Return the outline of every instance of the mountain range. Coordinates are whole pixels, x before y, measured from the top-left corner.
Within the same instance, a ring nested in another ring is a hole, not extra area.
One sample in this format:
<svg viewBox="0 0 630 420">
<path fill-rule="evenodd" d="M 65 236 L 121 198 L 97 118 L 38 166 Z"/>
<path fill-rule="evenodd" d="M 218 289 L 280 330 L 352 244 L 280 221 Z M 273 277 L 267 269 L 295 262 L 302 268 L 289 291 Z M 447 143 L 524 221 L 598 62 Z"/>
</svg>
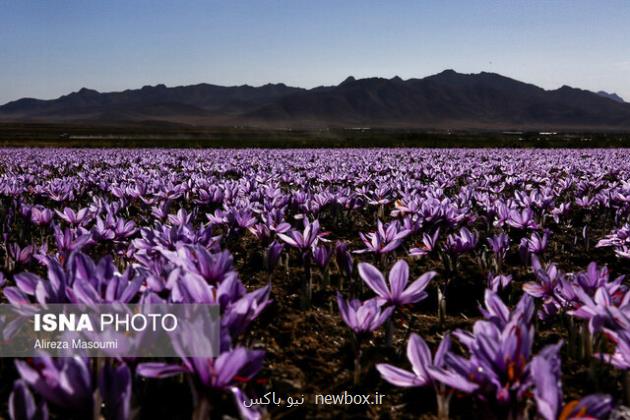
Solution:
<svg viewBox="0 0 630 420">
<path fill-rule="evenodd" d="M 609 130 L 630 131 L 630 105 L 616 95 L 564 86 L 554 90 L 548 90 L 494 73 L 462 74 L 449 69 L 437 74 L 420 79 L 382 78 L 347 79 L 335 86 L 323 86 L 310 89 L 291 87 L 281 83 L 261 86 L 220 86 L 207 84 L 173 87 L 162 85 L 146 86 L 139 89 L 105 93 L 85 88 L 52 100 L 24 98 L 0 106 L 0 122 L 82 123 L 96 125 L 154 124 L 165 123 L 198 126 L 240 126 L 270 128 L 351 128 L 365 127 L 429 129 L 469 129 L 492 130 L 530 129 L 575 130 Z"/>
<path fill-rule="evenodd" d="M 605 97 L 613 100 L 617 102 L 623 103 L 625 102 L 624 99 L 615 93 L 610 93 L 603 91 L 598 91 L 597 94 L 603 97 Z"/>
</svg>

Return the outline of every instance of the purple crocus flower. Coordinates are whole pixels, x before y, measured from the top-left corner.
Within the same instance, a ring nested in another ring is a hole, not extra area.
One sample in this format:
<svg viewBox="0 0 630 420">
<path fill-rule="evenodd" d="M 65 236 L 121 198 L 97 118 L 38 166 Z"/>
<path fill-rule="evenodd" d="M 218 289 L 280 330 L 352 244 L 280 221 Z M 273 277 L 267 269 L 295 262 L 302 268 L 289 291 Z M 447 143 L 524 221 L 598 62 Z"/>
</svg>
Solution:
<svg viewBox="0 0 630 420">
<path fill-rule="evenodd" d="M 337 302 L 341 316 L 345 323 L 357 334 L 365 334 L 376 330 L 390 317 L 395 307 L 390 307 L 383 309 L 375 297 L 364 302 L 357 299 L 351 299 L 348 303 L 338 291 L 337 296 Z"/>
<path fill-rule="evenodd" d="M 515 308 L 511 311 L 507 305 L 503 302 L 496 292 L 486 289 L 484 296 L 484 306 L 479 307 L 480 312 L 485 319 L 495 324 L 498 328 L 502 329 L 506 327 L 509 322 L 514 321 L 522 322 L 526 324 L 531 323 L 535 311 L 534 300 L 529 296 L 525 294 L 520 299 Z"/>
<path fill-rule="evenodd" d="M 188 212 L 184 209 L 180 208 L 176 214 L 170 214 L 167 216 L 168 222 L 175 226 L 185 226 L 189 224 L 194 216 L 194 214 Z"/>
<path fill-rule="evenodd" d="M 314 244 L 316 244 L 321 235 L 320 232 L 320 225 L 318 219 L 310 223 L 306 217 L 304 220 L 304 230 L 301 232 L 295 230 L 284 233 L 277 233 L 278 237 L 292 247 L 296 248 L 304 252 L 308 251 Z"/>
<path fill-rule="evenodd" d="M 116 217 L 109 213 L 104 220 L 99 216 L 96 217 L 96 223 L 91 230 L 92 236 L 98 241 L 106 241 L 110 240 L 115 241 L 120 241 L 128 239 L 136 233 L 138 229 L 133 221 L 126 221 L 121 217 Z"/>
<path fill-rule="evenodd" d="M 630 246 L 623 246 L 616 249 L 615 248 L 615 253 L 618 258 L 629 259 L 630 259 Z"/>
<path fill-rule="evenodd" d="M 11 243 L 7 245 L 7 252 L 10 258 L 17 264 L 24 265 L 30 262 L 33 256 L 34 252 L 34 248 L 31 244 L 22 248 L 20 246 L 18 243 Z"/>
<path fill-rule="evenodd" d="M 317 245 L 312 248 L 313 261 L 322 269 L 325 269 L 329 262 L 334 252 L 329 248 L 325 246 L 321 245 Z"/>
<path fill-rule="evenodd" d="M 249 232 L 253 234 L 255 238 L 264 243 L 267 242 L 271 238 L 272 234 L 271 230 L 263 223 L 257 223 L 248 228 Z"/>
<path fill-rule="evenodd" d="M 213 285 L 209 284 L 201 277 L 192 273 L 183 272 L 181 269 L 175 269 L 169 275 L 167 287 L 170 286 L 171 290 L 170 301 L 178 303 L 202 303 L 213 304 L 220 303 L 223 310 L 230 303 L 240 298 L 247 291 L 240 281 L 237 276 L 228 277 L 218 285 Z"/>
<path fill-rule="evenodd" d="M 391 189 L 385 185 L 382 185 L 377 187 L 375 191 L 370 191 L 371 195 L 365 195 L 368 200 L 368 204 L 373 205 L 384 205 L 389 204 L 392 200 L 388 197 L 391 193 Z"/>
<path fill-rule="evenodd" d="M 615 343 L 615 349 L 613 354 L 596 354 L 596 357 L 602 357 L 607 362 L 611 364 L 615 367 L 622 370 L 630 370 L 630 331 L 621 329 L 623 330 L 614 331 L 608 330 L 606 333 L 609 338 Z"/>
<path fill-rule="evenodd" d="M 532 360 L 530 366 L 532 382 L 534 386 L 534 396 L 539 413 L 545 420 L 594 419 L 601 419 L 606 418 L 612 409 L 612 400 L 610 396 L 601 394 L 590 395 L 579 400 L 571 401 L 562 407 L 562 397 L 560 361 L 559 352 L 560 344 L 547 346 L 536 356 Z"/>
<path fill-rule="evenodd" d="M 558 419 L 576 420 L 589 419 L 606 419 L 613 409 L 613 400 L 609 395 L 603 394 L 592 394 L 577 400 L 572 401 L 564 405 Z"/>
<path fill-rule="evenodd" d="M 86 218 L 88 214 L 89 208 L 83 208 L 75 212 L 73 209 L 66 207 L 62 212 L 55 210 L 56 213 L 61 219 L 74 226 L 78 226 L 82 224 Z"/>
<path fill-rule="evenodd" d="M 617 256 L 621 258 L 630 258 L 630 224 L 626 223 L 620 228 L 614 231 L 603 239 L 602 239 L 597 243 L 596 247 L 613 247 Z"/>
<path fill-rule="evenodd" d="M 115 365 L 108 363 L 100 371 L 98 377 L 98 384 L 100 393 L 105 405 L 107 414 L 106 418 L 125 419 L 130 418 L 130 407 L 132 388 L 132 382 L 131 373 L 127 365 L 123 364 Z"/>
<path fill-rule="evenodd" d="M 17 304 L 27 304 L 31 302 L 30 297 L 34 297 L 37 302 L 41 304 L 46 303 L 70 303 L 66 293 L 66 287 L 68 284 L 68 278 L 67 274 L 61 265 L 56 261 L 47 259 L 46 263 L 48 268 L 47 281 L 45 281 L 35 274 L 27 272 L 16 274 L 14 278 L 16 286 L 7 287 L 2 291 L 10 303 Z"/>
<path fill-rule="evenodd" d="M 569 213 L 571 209 L 571 204 L 569 203 L 561 203 L 560 205 L 553 208 L 550 213 L 551 213 L 553 220 L 554 218 L 555 223 L 559 224 L 562 217 Z"/>
<path fill-rule="evenodd" d="M 284 244 L 280 243 L 274 240 L 267 248 L 265 252 L 265 266 L 267 270 L 272 271 L 278 263 L 283 250 L 284 250 Z"/>
<path fill-rule="evenodd" d="M 241 334 L 253 320 L 257 318 L 262 312 L 272 301 L 269 297 L 271 289 L 271 285 L 266 286 L 246 294 L 239 299 L 227 305 L 221 320 L 222 326 L 226 327 L 233 338 Z"/>
<path fill-rule="evenodd" d="M 255 411 L 249 410 L 242 406 L 242 402 L 246 400 L 245 395 L 233 384 L 237 382 L 246 382 L 252 379 L 261 369 L 265 351 L 247 349 L 240 347 L 222 353 L 216 358 L 183 358 L 181 364 L 169 364 L 157 362 L 140 363 L 136 371 L 139 375 L 151 378 L 163 378 L 184 373 L 194 374 L 200 386 L 217 390 L 227 390 L 234 394 L 240 412 L 250 419 L 259 418 Z"/>
<path fill-rule="evenodd" d="M 264 214 L 262 218 L 265 225 L 271 232 L 281 233 L 285 233 L 291 230 L 291 225 L 285 221 L 285 212 L 277 208 L 272 208 L 268 213 Z"/>
<path fill-rule="evenodd" d="M 527 378 L 528 369 L 527 364 L 530 357 L 534 331 L 532 327 L 525 324 L 518 319 L 513 319 L 502 328 L 490 321 L 478 321 L 474 324 L 472 334 L 458 330 L 454 333 L 462 344 L 467 347 L 470 357 L 466 358 L 448 352 L 445 357 L 445 368 L 428 368 L 434 379 L 448 386 L 466 393 L 478 390 L 477 397 L 495 400 L 501 405 L 508 406 L 524 399 L 528 387 Z"/>
<path fill-rule="evenodd" d="M 76 277 L 71 288 L 67 290 L 67 294 L 72 302 L 88 304 L 93 303 L 130 303 L 136 298 L 144 282 L 145 278 L 130 267 L 127 268 L 121 275 L 114 272 L 113 263 L 111 259 L 107 257 L 98 264 L 109 264 L 108 271 L 104 272 L 96 268 L 94 272 L 96 275 L 90 278 Z"/>
<path fill-rule="evenodd" d="M 534 219 L 534 213 L 532 209 L 528 207 L 519 212 L 519 211 L 514 209 L 509 212 L 509 216 L 507 222 L 511 226 L 517 229 L 525 230 L 528 229 L 538 229 L 538 225 Z"/>
<path fill-rule="evenodd" d="M 15 365 L 22 379 L 37 393 L 49 402 L 61 407 L 72 410 L 76 414 L 91 416 L 93 407 L 92 388 L 92 381 L 87 359 L 76 356 L 68 358 L 56 358 L 44 357 L 34 358 L 30 364 L 24 361 L 16 360 Z"/>
<path fill-rule="evenodd" d="M 377 223 L 377 231 L 365 234 L 361 232 L 359 235 L 366 247 L 366 248 L 359 250 L 353 252 L 356 253 L 368 253 L 385 254 L 393 251 L 399 247 L 403 242 L 403 241 L 411 232 L 411 230 L 402 228 L 397 220 L 389 224 L 388 224 L 386 228 L 380 220 Z"/>
<path fill-rule="evenodd" d="M 440 230 L 439 228 L 434 231 L 435 232 L 431 235 L 424 233 L 422 243 L 419 247 L 417 247 L 410 249 L 409 254 L 411 256 L 424 256 L 429 254 L 437 249 L 438 240 L 439 238 Z"/>
<path fill-rule="evenodd" d="M 183 358 L 180 365 L 157 362 L 149 362 L 139 364 L 136 371 L 139 375 L 152 378 L 164 378 L 183 373 L 194 373 L 202 385 L 214 389 L 225 389 L 237 381 L 247 381 L 256 375 L 261 368 L 265 352 L 260 350 L 251 350 L 241 347 L 221 353 L 217 358 Z"/>
<path fill-rule="evenodd" d="M 122 274 L 118 273 L 111 257 L 104 257 L 97 264 L 89 257 L 81 253 L 72 253 L 64 269 L 57 261 L 49 258 L 44 261 L 48 269 L 46 280 L 34 274 L 27 272 L 16 274 L 15 279 L 17 287 L 9 287 L 4 289 L 4 294 L 11 303 L 29 303 L 31 295 L 39 303 L 95 303 L 116 302 L 129 303 L 136 297 L 144 280 L 143 276 L 130 266 Z"/>
<path fill-rule="evenodd" d="M 42 401 L 38 403 L 24 380 L 20 379 L 14 382 L 13 390 L 10 395 L 8 405 L 9 415 L 12 420 L 48 420 L 48 408 L 45 402 Z"/>
<path fill-rule="evenodd" d="M 484 312 L 489 319 L 475 322 L 472 333 L 458 330 L 453 333 L 468 350 L 469 358 L 450 353 L 445 354 L 445 368 L 429 368 L 432 378 L 444 384 L 467 393 L 474 391 L 479 398 L 497 401 L 498 405 L 516 407 L 524 400 L 528 386 L 528 367 L 534 336 L 534 328 L 528 323 L 533 313 L 533 305 L 528 297 L 518 305 L 519 309 L 510 314 L 505 305 L 491 292 L 486 293 L 487 306 Z"/>
<path fill-rule="evenodd" d="M 505 259 L 506 254 L 509 249 L 510 241 L 509 236 L 503 232 L 499 234 L 486 239 L 493 253 L 497 258 L 501 260 Z"/>
<path fill-rule="evenodd" d="M 169 214 L 169 210 L 171 203 L 169 200 L 162 202 L 157 205 L 151 207 L 151 215 L 156 219 L 160 221 L 162 221 L 167 218 Z"/>
<path fill-rule="evenodd" d="M 360 263 L 358 266 L 359 274 L 363 280 L 378 296 L 376 299 L 381 303 L 388 303 L 398 306 L 416 303 L 426 298 L 428 294 L 424 291 L 430 280 L 434 278 L 438 273 L 432 271 L 425 273 L 413 282 L 412 284 L 408 285 L 409 273 L 409 267 L 405 260 L 399 260 L 392 268 L 389 273 L 388 280 L 389 284 L 386 283 L 384 278 L 380 271 L 372 265 L 367 263 Z"/>
<path fill-rule="evenodd" d="M 129 303 L 136 297 L 145 278 L 132 268 L 128 267 L 123 274 L 118 273 L 111 256 L 103 257 L 97 264 L 87 255 L 80 253 L 74 253 L 68 261 L 67 266 L 69 277 L 67 281 L 66 294 L 69 300 L 74 303 L 110 303 L 114 302 Z"/>
<path fill-rule="evenodd" d="M 542 254 L 546 249 L 548 245 L 550 235 L 548 230 L 545 230 L 541 236 L 538 232 L 534 232 L 529 238 L 524 238 L 526 248 L 530 253 L 535 254 Z"/>
<path fill-rule="evenodd" d="M 53 212 L 49 209 L 39 205 L 31 207 L 31 214 L 30 212 L 31 221 L 35 224 L 39 226 L 44 226 L 48 225 L 51 221 L 53 217 Z"/>
<path fill-rule="evenodd" d="M 482 309 L 483 316 L 491 321 L 476 321 L 472 334 L 460 331 L 454 333 L 468 350 L 469 358 L 447 353 L 444 357 L 446 368 L 429 368 L 430 373 L 434 379 L 463 392 L 477 391 L 474 395 L 487 401 L 496 401 L 500 406 L 507 407 L 511 410 L 522 410 L 529 392 L 534 386 L 534 395 L 541 415 L 547 419 L 556 419 L 581 418 L 585 416 L 600 418 L 610 411 L 610 398 L 606 396 L 591 396 L 576 402 L 570 403 L 561 410 L 560 375 L 560 361 L 558 353 L 561 344 L 546 347 L 536 356 L 529 360 L 533 341 L 533 329 L 531 325 L 534 309 L 532 299 L 525 294 L 512 313 L 494 293 L 486 291 L 486 307 Z"/>
<path fill-rule="evenodd" d="M 66 259 L 73 252 L 78 252 L 91 243 L 93 243 L 91 233 L 81 234 L 79 230 L 68 228 L 61 230 L 56 224 L 53 225 L 55 242 L 61 258 Z"/>
<path fill-rule="evenodd" d="M 587 195 L 580 197 L 576 197 L 575 202 L 578 207 L 587 208 L 589 208 L 593 206 L 597 203 L 596 197 L 590 197 Z"/>
<path fill-rule="evenodd" d="M 252 214 L 251 210 L 247 209 L 233 209 L 234 224 L 240 229 L 247 230 L 251 227 L 255 225 L 257 221 L 256 217 Z"/>
<path fill-rule="evenodd" d="M 503 289 L 509 285 L 512 281 L 512 275 L 507 275 L 501 274 L 495 275 L 492 273 L 488 273 L 488 288 L 494 292 L 498 292 L 499 290 Z"/>
<path fill-rule="evenodd" d="M 465 227 L 462 227 L 458 233 L 449 235 L 444 246 L 447 251 L 452 254 L 462 254 L 472 250 L 476 247 L 478 241 L 478 237 L 477 233 L 474 233 Z"/>
<path fill-rule="evenodd" d="M 340 270 L 348 277 L 352 276 L 353 268 L 353 259 L 352 255 L 348 249 L 347 243 L 343 242 L 337 242 L 335 249 L 335 259 Z"/>
<path fill-rule="evenodd" d="M 625 291 L 625 286 L 621 286 L 625 277 L 623 275 L 619 276 L 613 280 L 610 280 L 610 272 L 607 266 L 598 267 L 597 262 L 591 262 L 587 267 L 586 271 L 576 273 L 574 279 L 578 286 L 585 291 L 588 295 L 593 296 L 598 289 L 602 287 L 606 288 L 611 295 L 615 294 L 618 290 Z"/>
<path fill-rule="evenodd" d="M 204 247 L 200 245 L 186 245 L 178 247 L 176 252 L 163 250 L 162 253 L 165 257 L 178 266 L 182 267 L 187 272 L 198 276 L 208 283 L 213 284 L 221 283 L 227 278 L 237 276 L 233 263 L 232 255 L 227 250 L 216 253 L 211 253 Z"/>
<path fill-rule="evenodd" d="M 506 224 L 510 217 L 510 210 L 505 203 L 501 201 L 497 201 L 494 206 L 494 210 L 490 212 L 495 214 L 496 219 L 493 223 L 494 226 L 502 226 Z"/>
<path fill-rule="evenodd" d="M 558 269 L 555 264 L 549 264 L 544 266 L 537 257 L 532 256 L 532 269 L 537 278 L 538 282 L 528 282 L 523 285 L 523 291 L 533 297 L 543 299 L 543 311 L 538 314 L 542 317 L 549 316 L 555 314 L 559 308 L 563 306 L 563 302 L 559 301 L 556 291 L 560 287 L 564 277 L 564 273 Z"/>
<path fill-rule="evenodd" d="M 523 287 L 525 292 L 535 297 L 543 299 L 543 307 L 539 314 L 543 318 L 553 315 L 559 311 L 566 311 L 574 316 L 590 320 L 589 328 L 593 331 L 597 330 L 605 318 L 610 318 L 608 314 L 608 307 L 612 305 L 619 305 L 625 295 L 627 288 L 623 283 L 624 276 L 620 276 L 611 281 L 607 267 L 598 268 L 595 262 L 590 264 L 585 272 L 564 274 L 556 269 L 555 265 L 551 264 L 544 268 L 538 259 L 533 257 L 532 262 L 535 273 L 540 283 L 528 282 Z"/>
<path fill-rule="evenodd" d="M 425 386 L 432 383 L 432 378 L 427 370 L 429 366 L 439 367 L 443 366 L 445 354 L 450 351 L 450 339 L 448 335 L 443 338 L 433 358 L 432 359 L 430 350 L 426 343 L 419 335 L 412 333 L 407 344 L 407 357 L 410 362 L 412 367 L 412 371 L 405 370 L 389 364 L 377 364 L 376 368 L 387 382 L 400 387 L 416 387 Z"/>
<path fill-rule="evenodd" d="M 597 289 L 593 297 L 589 296 L 583 289 L 576 287 L 574 289 L 577 299 L 577 304 L 575 309 L 568 311 L 569 314 L 577 318 L 588 320 L 589 331 L 593 334 L 599 331 L 604 327 L 607 327 L 609 333 L 617 329 L 630 329 L 630 293 L 626 293 L 623 298 L 619 303 L 619 307 L 614 303 L 610 293 L 604 286 Z"/>
</svg>

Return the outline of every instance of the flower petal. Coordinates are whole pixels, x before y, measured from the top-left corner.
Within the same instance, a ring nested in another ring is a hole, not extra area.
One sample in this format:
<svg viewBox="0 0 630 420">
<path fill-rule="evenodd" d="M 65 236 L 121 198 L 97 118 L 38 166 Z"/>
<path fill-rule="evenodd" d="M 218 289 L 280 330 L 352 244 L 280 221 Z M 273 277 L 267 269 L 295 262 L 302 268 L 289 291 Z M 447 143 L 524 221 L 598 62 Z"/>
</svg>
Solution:
<svg viewBox="0 0 630 420">
<path fill-rule="evenodd" d="M 379 270 L 371 264 L 365 263 L 358 264 L 358 268 L 360 276 L 363 280 L 375 293 L 384 298 L 389 298 L 390 294 L 386 284 L 383 276 Z"/>
</svg>

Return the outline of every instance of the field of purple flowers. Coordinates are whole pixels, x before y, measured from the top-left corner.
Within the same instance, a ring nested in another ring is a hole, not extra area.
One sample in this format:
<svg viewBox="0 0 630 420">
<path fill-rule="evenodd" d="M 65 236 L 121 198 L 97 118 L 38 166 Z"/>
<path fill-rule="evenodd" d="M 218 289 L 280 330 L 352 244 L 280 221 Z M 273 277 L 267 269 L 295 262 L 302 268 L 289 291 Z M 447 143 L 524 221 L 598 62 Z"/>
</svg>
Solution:
<svg viewBox="0 0 630 420">
<path fill-rule="evenodd" d="M 630 397 L 630 292 L 623 275 L 630 272 L 630 160 L 627 150 L 361 149 L 357 150 L 142 150 L 0 149 L 0 282 L 2 302 L 75 303 L 140 302 L 217 303 L 222 311 L 221 355 L 214 359 L 134 359 L 42 358 L 0 360 L 2 415 L 16 419 L 67 418 L 328 418 L 341 417 L 551 419 L 620 418 Z M 344 393 L 385 394 L 382 405 L 316 405 L 315 395 Z M 268 391 L 285 400 L 279 404 L 261 404 Z M 286 397 L 304 398 L 304 403 L 288 407 Z"/>
</svg>

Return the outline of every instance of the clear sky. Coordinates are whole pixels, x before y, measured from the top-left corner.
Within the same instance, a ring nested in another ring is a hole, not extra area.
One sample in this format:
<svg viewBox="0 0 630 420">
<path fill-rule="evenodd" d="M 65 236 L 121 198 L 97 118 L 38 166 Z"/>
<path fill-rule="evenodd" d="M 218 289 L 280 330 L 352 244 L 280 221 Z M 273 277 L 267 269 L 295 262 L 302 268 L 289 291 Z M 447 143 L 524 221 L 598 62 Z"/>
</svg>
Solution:
<svg viewBox="0 0 630 420">
<path fill-rule="evenodd" d="M 550 89 L 566 84 L 587 89 L 614 91 L 630 101 L 630 1 L 448 1 L 288 0 L 284 1 L 109 0 L 0 0 L 0 104 L 21 97 L 53 98 L 85 86 L 102 91 L 120 90 L 161 83 L 171 86 L 204 82 L 227 85 L 278 82 L 305 87 L 340 83 L 346 76 L 423 77 L 450 68 L 466 73 L 492 71 Z"/>
</svg>

